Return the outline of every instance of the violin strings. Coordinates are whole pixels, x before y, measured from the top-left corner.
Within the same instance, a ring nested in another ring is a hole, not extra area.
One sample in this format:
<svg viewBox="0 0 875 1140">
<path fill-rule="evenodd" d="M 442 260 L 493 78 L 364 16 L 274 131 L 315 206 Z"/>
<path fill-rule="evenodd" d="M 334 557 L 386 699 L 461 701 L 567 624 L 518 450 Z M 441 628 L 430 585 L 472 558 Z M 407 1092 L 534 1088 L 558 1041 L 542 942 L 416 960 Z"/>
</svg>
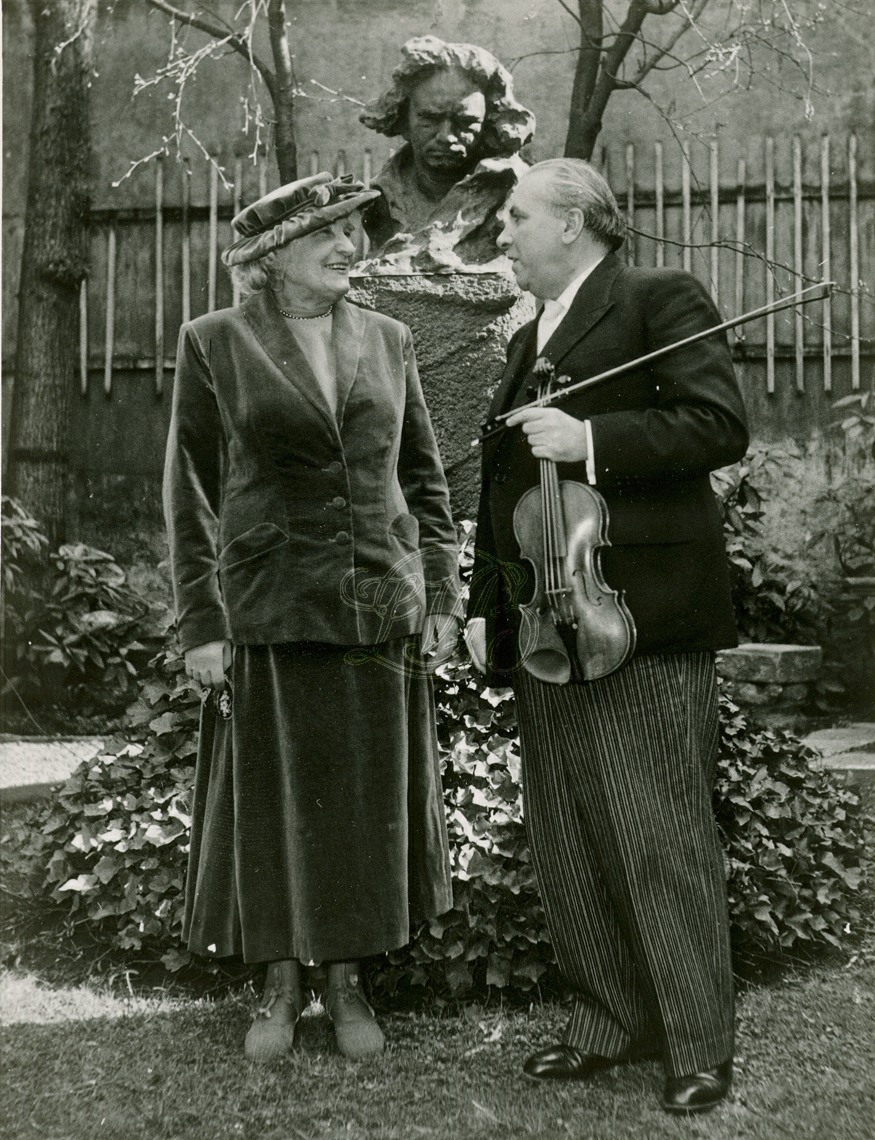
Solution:
<svg viewBox="0 0 875 1140">
<path fill-rule="evenodd" d="M 545 575 L 548 595 L 556 597 L 561 587 L 561 575 L 559 565 L 558 539 L 559 535 L 559 511 L 561 507 L 557 472 L 555 464 L 549 460 L 542 460 L 542 489 L 544 528 Z"/>
<path fill-rule="evenodd" d="M 551 541 L 550 498 L 548 485 L 549 469 L 549 461 L 542 459 L 540 464 L 541 468 L 542 529 L 542 547 L 544 555 L 545 590 L 549 601 L 554 586 L 553 577 Z"/>
</svg>

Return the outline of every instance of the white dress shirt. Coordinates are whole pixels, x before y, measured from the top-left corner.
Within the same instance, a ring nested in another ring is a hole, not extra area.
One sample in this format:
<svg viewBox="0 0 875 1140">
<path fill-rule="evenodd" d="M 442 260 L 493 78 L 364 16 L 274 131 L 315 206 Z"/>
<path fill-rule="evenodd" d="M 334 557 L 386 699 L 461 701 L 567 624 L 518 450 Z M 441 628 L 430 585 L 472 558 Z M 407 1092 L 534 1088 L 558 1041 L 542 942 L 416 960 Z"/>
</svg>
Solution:
<svg viewBox="0 0 875 1140">
<path fill-rule="evenodd" d="M 555 300 L 546 300 L 539 316 L 536 340 L 537 352 L 539 356 L 543 349 L 566 315 L 580 287 L 600 262 L 596 262 L 585 269 L 582 273 L 575 277 Z M 591 421 L 587 418 L 584 422 L 587 450 L 586 467 L 587 479 L 590 485 L 596 485 L 596 472 L 593 448 Z"/>
</svg>

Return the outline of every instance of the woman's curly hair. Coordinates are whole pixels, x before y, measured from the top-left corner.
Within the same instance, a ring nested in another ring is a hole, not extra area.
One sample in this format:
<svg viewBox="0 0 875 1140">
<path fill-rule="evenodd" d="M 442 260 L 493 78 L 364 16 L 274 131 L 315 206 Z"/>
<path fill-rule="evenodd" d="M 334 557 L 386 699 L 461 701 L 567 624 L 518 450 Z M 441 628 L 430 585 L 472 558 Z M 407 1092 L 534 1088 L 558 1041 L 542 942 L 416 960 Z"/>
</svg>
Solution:
<svg viewBox="0 0 875 1140">
<path fill-rule="evenodd" d="M 427 76 L 441 70 L 458 69 L 464 71 L 482 91 L 486 100 L 486 114 L 481 141 L 481 156 L 486 157 L 505 157 L 515 154 L 533 135 L 535 124 L 534 114 L 514 99 L 512 76 L 493 55 L 484 49 L 471 44 L 447 43 L 433 36 L 411 38 L 402 47 L 402 62 L 393 70 L 391 88 L 367 106 L 360 115 L 360 121 L 368 127 L 389 137 L 402 135 L 406 128 L 408 99 L 413 88 Z"/>
</svg>

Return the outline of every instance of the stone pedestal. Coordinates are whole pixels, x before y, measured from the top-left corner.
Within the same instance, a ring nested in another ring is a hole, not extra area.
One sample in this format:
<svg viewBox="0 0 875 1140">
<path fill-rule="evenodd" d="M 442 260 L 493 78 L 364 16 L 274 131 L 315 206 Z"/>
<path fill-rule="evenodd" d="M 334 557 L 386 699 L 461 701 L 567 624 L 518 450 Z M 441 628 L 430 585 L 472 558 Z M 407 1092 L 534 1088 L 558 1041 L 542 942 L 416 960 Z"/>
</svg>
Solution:
<svg viewBox="0 0 875 1140">
<path fill-rule="evenodd" d="M 355 277 L 350 299 L 363 306 L 387 314 L 407 324 L 412 330 L 421 380 L 448 476 L 454 517 L 475 519 L 479 489 L 479 449 L 471 446 L 503 370 L 507 343 L 515 330 L 535 315 L 533 298 L 521 294 L 510 272 L 471 273 L 436 275 L 379 275 Z"/>
<path fill-rule="evenodd" d="M 875 722 L 858 722 L 841 726 L 817 730 L 804 737 L 804 743 L 820 753 L 822 765 L 861 796 L 864 809 L 868 814 L 875 814 Z"/>
<path fill-rule="evenodd" d="M 809 696 L 811 682 L 815 680 L 822 666 L 822 649 L 817 646 L 782 644 L 749 643 L 717 653 L 717 670 L 724 681 L 727 694 L 740 705 L 749 707 L 761 714 L 767 714 L 770 721 L 790 720 L 803 710 Z"/>
</svg>

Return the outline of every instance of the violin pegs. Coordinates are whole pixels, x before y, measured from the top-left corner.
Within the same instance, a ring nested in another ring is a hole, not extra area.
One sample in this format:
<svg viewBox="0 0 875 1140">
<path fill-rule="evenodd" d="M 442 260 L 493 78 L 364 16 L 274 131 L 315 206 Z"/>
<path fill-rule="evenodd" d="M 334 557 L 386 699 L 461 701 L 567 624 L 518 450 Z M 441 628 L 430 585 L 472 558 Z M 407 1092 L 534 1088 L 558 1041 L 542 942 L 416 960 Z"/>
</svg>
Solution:
<svg viewBox="0 0 875 1140">
<path fill-rule="evenodd" d="M 571 377 L 567 375 L 562 375 L 557 377 L 555 381 L 555 385 L 562 387 L 567 385 L 571 383 Z"/>
<path fill-rule="evenodd" d="M 526 389 L 526 394 L 529 399 L 533 400 L 539 398 L 539 388 L 533 385 L 529 385 Z"/>
</svg>

